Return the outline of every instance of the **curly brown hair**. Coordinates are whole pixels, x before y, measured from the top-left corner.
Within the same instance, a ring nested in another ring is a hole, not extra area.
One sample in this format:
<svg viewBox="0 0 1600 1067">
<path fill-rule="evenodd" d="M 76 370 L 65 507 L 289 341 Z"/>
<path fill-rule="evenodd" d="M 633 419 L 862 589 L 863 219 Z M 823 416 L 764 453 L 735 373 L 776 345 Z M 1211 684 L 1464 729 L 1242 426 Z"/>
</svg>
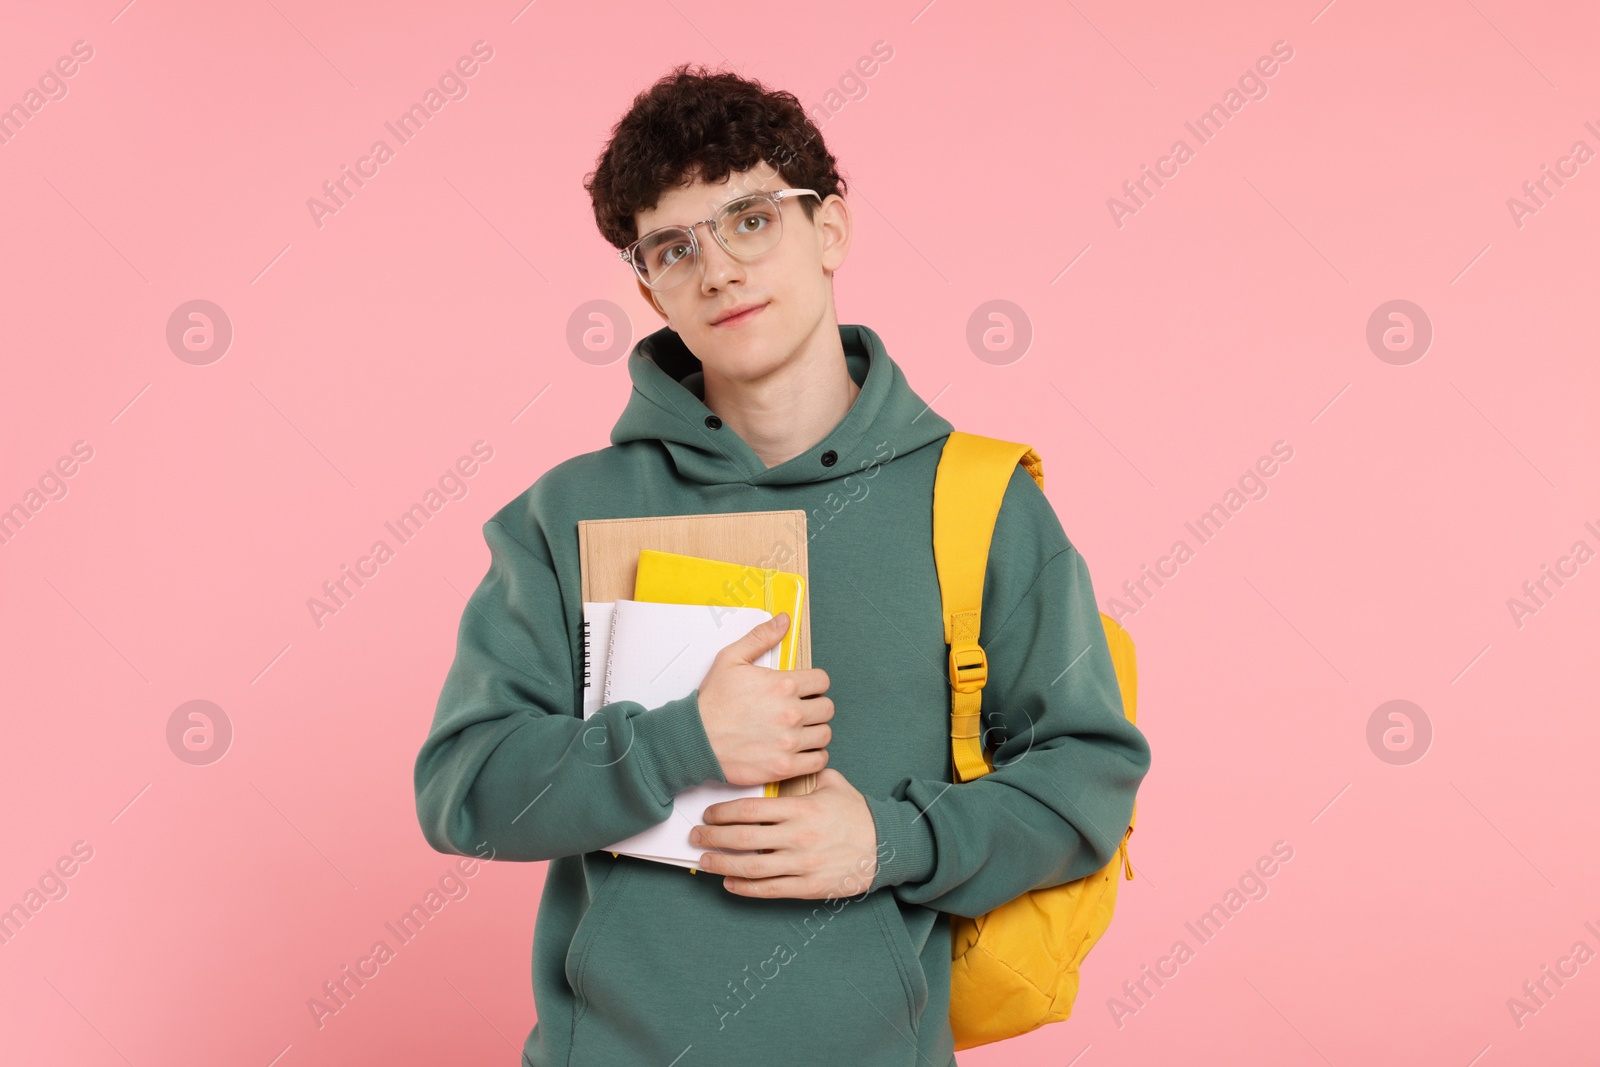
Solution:
<svg viewBox="0 0 1600 1067">
<path fill-rule="evenodd" d="M 676 67 L 636 96 L 628 112 L 618 121 L 594 171 L 584 178 L 601 235 L 621 250 L 639 237 L 633 214 L 653 208 L 668 188 L 692 183 L 696 178 L 714 184 L 765 161 L 793 187 L 814 189 L 820 196 L 797 198 L 809 220 L 822 200 L 835 193 L 844 195 L 847 186 L 819 131 L 792 92 L 769 89 L 758 81 L 685 63 Z"/>
</svg>

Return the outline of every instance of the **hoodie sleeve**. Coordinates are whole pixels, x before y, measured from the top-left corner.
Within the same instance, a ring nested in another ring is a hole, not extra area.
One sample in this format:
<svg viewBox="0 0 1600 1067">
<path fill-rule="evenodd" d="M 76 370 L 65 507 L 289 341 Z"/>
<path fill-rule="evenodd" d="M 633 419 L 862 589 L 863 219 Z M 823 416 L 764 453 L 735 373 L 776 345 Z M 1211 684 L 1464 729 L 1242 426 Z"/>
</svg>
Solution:
<svg viewBox="0 0 1600 1067">
<path fill-rule="evenodd" d="M 871 889 L 889 887 L 900 900 L 967 917 L 977 917 L 1029 890 L 1061 884 L 1094 873 L 1112 860 L 1128 826 L 1136 791 L 1150 764 L 1150 750 L 1144 735 L 1124 717 L 1119 689 L 1085 561 L 1070 544 L 1047 560 L 1015 609 L 982 643 L 990 666 L 980 713 L 986 747 L 999 742 L 991 757 L 995 770 L 962 784 L 916 778 L 901 779 L 888 798 L 866 797 L 878 835 L 880 861 Z"/>
<path fill-rule="evenodd" d="M 414 766 L 417 814 L 427 842 L 439 852 L 476 855 L 488 844 L 496 859 L 538 861 L 605 848 L 670 817 L 674 793 L 723 775 L 698 713 L 698 690 L 653 710 L 631 701 L 614 701 L 583 720 L 575 655 L 551 558 L 540 536 L 529 547 L 493 518 L 482 527 L 492 557 L 487 573 L 468 601 L 459 625 L 455 657 L 444 682 L 431 728 Z"/>
</svg>

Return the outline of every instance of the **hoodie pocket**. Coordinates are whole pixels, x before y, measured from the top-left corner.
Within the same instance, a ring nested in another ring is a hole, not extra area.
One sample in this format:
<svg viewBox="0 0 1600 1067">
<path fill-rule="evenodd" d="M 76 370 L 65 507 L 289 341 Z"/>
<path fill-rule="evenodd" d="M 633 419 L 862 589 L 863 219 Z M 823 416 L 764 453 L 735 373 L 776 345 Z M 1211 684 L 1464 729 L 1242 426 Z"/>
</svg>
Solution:
<svg viewBox="0 0 1600 1067">
<path fill-rule="evenodd" d="M 573 1024 L 575 1029 L 587 1006 L 582 993 L 582 973 L 597 932 L 605 923 L 622 886 L 633 872 L 632 866 L 622 866 L 618 857 L 616 868 L 612 869 L 597 889 L 574 930 L 565 961 L 565 971 L 568 983 L 577 997 Z"/>
<path fill-rule="evenodd" d="M 902 966 L 902 975 L 907 992 L 910 1014 L 914 1026 L 919 1024 L 928 1002 L 928 990 L 927 977 L 898 906 L 889 890 L 884 889 L 874 892 L 862 902 L 874 904 L 879 911 L 883 933 L 893 956 Z"/>
<path fill-rule="evenodd" d="M 681 1067 L 772 1062 L 776 1050 L 789 1062 L 826 1063 L 917 1064 L 917 1026 L 928 999 L 926 979 L 899 911 L 887 892 L 831 901 L 740 897 L 723 888 L 721 877 L 623 856 L 577 927 L 567 958 L 567 976 L 576 996 L 570 1067 L 678 1061 Z"/>
</svg>

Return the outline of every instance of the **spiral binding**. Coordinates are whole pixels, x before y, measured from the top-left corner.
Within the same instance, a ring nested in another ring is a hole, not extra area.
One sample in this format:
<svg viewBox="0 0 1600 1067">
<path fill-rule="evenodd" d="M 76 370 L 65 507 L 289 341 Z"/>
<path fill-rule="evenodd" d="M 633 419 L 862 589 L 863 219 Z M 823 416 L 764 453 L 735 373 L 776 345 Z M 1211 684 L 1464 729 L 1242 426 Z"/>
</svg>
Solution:
<svg viewBox="0 0 1600 1067">
<path fill-rule="evenodd" d="M 590 687 L 591 659 L 591 621 L 585 618 L 582 622 L 582 666 L 583 688 L 586 689 Z"/>
</svg>

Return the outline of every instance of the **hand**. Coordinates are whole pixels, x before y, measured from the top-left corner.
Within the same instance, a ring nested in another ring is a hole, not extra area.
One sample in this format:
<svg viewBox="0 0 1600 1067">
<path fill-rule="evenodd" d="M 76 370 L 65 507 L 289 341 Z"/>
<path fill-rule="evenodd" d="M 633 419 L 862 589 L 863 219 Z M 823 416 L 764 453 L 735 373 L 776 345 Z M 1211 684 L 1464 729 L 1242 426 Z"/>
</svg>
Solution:
<svg viewBox="0 0 1600 1067">
<path fill-rule="evenodd" d="M 819 771 L 826 765 L 834 706 L 830 698 L 823 696 L 830 683 L 827 673 L 819 668 L 784 670 L 761 667 L 752 662 L 781 640 L 791 619 L 783 611 L 719 651 L 698 690 L 698 705 L 703 726 L 726 782 L 736 785 L 757 785 Z"/>
<path fill-rule="evenodd" d="M 744 798 L 708 805 L 703 824 L 692 829 L 690 842 L 713 849 L 700 857 L 700 871 L 727 875 L 724 888 L 739 895 L 766 898 L 832 899 L 866 892 L 877 872 L 876 827 L 863 795 L 838 771 L 828 767 L 819 773 L 816 790 L 803 796 Z M 766 849 L 757 855 L 727 855 L 716 849 Z"/>
</svg>

